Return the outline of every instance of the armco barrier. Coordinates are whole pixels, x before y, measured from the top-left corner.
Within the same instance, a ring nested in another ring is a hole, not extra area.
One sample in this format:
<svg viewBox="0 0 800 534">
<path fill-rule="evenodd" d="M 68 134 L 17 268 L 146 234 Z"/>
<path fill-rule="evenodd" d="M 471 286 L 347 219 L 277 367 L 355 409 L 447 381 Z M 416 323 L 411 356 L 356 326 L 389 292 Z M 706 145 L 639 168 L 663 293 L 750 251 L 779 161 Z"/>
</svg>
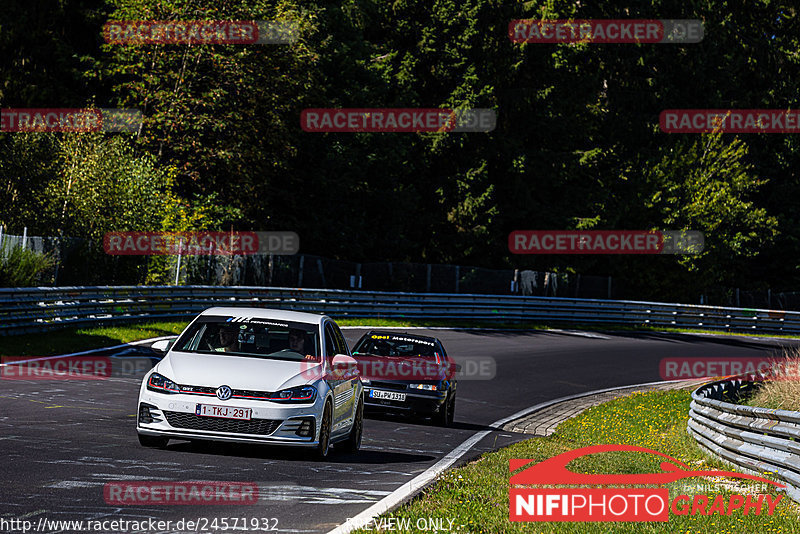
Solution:
<svg viewBox="0 0 800 534">
<path fill-rule="evenodd" d="M 365 318 L 449 319 L 492 321 L 536 321 L 554 323 L 585 323 L 691 328 L 725 331 L 786 334 L 800 334 L 800 312 L 794 312 L 646 302 L 501 295 L 377 292 L 342 290 L 277 288 L 271 287 L 174 286 L 101 286 L 97 287 L 61 287 L 0 289 L 0 335 L 38 331 L 61 327 L 93 325 L 119 321 L 189 318 L 206 308 L 214 305 L 268 307 L 325 313 L 338 317 Z"/>
<path fill-rule="evenodd" d="M 693 392 L 689 415 L 688 430 L 701 446 L 737 466 L 761 474 L 768 473 L 766 478 L 777 479 L 786 486 L 786 493 L 794 500 L 800 502 L 800 440 L 800 412 L 768 409 L 737 404 L 727 401 L 736 401 L 755 385 L 743 379 L 730 379 L 704 385 Z"/>
</svg>

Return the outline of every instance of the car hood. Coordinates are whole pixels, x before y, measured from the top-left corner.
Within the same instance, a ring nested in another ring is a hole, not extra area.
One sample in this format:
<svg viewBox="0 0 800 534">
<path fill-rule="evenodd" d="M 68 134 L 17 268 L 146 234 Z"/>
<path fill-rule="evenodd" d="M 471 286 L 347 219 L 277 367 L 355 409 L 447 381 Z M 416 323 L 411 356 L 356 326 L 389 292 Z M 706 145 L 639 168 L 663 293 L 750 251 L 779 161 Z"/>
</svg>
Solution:
<svg viewBox="0 0 800 534">
<path fill-rule="evenodd" d="M 319 379 L 322 364 L 318 362 L 300 361 L 290 361 L 239 356 L 172 352 L 156 366 L 156 371 L 180 385 L 216 387 L 224 384 L 236 389 L 244 389 L 264 391 L 276 391 L 290 387 L 312 383 Z"/>
</svg>

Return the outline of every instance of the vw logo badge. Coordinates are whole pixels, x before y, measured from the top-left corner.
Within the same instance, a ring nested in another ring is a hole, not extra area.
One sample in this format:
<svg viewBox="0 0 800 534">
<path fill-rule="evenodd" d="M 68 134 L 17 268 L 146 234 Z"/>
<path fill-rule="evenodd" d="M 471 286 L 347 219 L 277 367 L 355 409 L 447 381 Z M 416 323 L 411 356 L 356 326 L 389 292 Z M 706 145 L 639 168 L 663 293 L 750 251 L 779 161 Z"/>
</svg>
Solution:
<svg viewBox="0 0 800 534">
<path fill-rule="evenodd" d="M 216 396 L 221 400 L 228 400 L 232 395 L 232 390 L 229 386 L 225 385 L 219 387 L 216 391 Z"/>
</svg>

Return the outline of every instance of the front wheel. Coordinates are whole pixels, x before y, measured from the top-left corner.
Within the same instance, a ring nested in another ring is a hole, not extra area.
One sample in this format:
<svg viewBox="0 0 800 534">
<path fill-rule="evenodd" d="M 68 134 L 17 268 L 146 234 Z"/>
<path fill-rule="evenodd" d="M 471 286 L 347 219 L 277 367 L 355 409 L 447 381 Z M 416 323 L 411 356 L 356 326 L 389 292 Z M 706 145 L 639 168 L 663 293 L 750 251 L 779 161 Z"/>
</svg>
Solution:
<svg viewBox="0 0 800 534">
<path fill-rule="evenodd" d="M 145 447 L 158 448 L 165 448 L 169 440 L 168 438 L 157 436 L 153 436 L 138 434 L 138 438 L 140 445 Z"/>
<path fill-rule="evenodd" d="M 436 423 L 440 426 L 451 426 L 454 420 L 455 400 L 455 394 L 450 393 L 436 415 L 435 418 Z"/>
<path fill-rule="evenodd" d="M 326 403 L 324 409 L 323 416 L 319 433 L 319 437 L 318 444 L 314 452 L 314 456 L 319 460 L 323 460 L 327 458 L 330 450 L 330 441 L 332 422 L 332 411 L 330 403 Z"/>
<path fill-rule="evenodd" d="M 364 408 L 363 399 L 359 399 L 355 417 L 348 439 L 344 442 L 343 447 L 344 450 L 350 453 L 355 453 L 359 451 L 362 442 L 363 426 L 363 416 Z"/>
</svg>

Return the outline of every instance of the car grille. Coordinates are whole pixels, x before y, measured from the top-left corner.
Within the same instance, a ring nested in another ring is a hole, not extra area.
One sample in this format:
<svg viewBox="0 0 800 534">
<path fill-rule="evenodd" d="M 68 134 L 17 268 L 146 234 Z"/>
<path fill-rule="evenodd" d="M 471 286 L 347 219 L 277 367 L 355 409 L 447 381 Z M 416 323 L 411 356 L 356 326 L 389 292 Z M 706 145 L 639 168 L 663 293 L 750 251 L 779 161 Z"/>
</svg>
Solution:
<svg viewBox="0 0 800 534">
<path fill-rule="evenodd" d="M 265 391 L 232 389 L 232 398 L 244 398 L 254 400 L 264 400 L 272 394 L 272 392 Z M 209 396 L 216 396 L 217 387 L 195 386 L 189 386 L 181 385 L 180 388 L 182 394 L 193 394 Z"/>
<path fill-rule="evenodd" d="M 279 427 L 282 422 L 281 420 L 258 419 L 252 419 L 249 421 L 204 417 L 198 416 L 192 413 L 164 411 L 166 417 L 169 424 L 174 427 L 179 428 L 229 433 L 263 435 L 268 435 L 272 433 Z"/>
<path fill-rule="evenodd" d="M 375 388 L 403 391 L 407 390 L 407 385 L 404 383 L 391 382 L 377 381 L 371 381 L 370 385 Z"/>
</svg>

